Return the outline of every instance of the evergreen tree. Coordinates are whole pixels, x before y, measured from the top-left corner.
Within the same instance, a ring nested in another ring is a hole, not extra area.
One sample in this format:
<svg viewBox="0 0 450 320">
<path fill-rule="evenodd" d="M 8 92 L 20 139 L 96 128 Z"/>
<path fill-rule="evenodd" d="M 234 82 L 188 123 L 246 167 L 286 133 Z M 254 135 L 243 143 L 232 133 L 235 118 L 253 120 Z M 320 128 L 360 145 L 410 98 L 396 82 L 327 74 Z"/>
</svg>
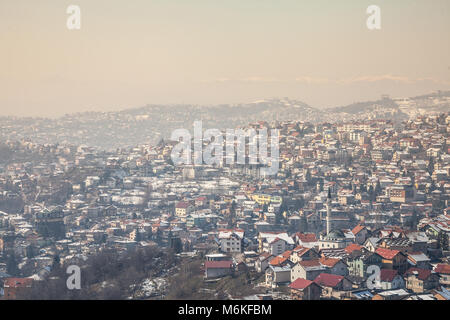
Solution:
<svg viewBox="0 0 450 320">
<path fill-rule="evenodd" d="M 141 241 L 142 241 L 141 236 L 141 234 L 137 228 L 135 231 L 135 237 L 134 241 L 138 242 Z"/>
<path fill-rule="evenodd" d="M 449 249 L 449 238 L 447 233 L 443 233 L 442 245 L 442 249 L 446 251 Z"/>
<path fill-rule="evenodd" d="M 56 270 L 60 268 L 60 258 L 58 254 L 57 254 L 53 257 L 52 270 Z"/>
<path fill-rule="evenodd" d="M 303 233 L 308 231 L 308 227 L 306 215 L 303 212 L 300 216 L 301 220 L 300 218 L 300 232 L 302 232 Z"/>
<path fill-rule="evenodd" d="M 311 182 L 312 177 L 309 169 L 307 169 L 305 176 L 305 178 L 308 184 L 312 183 Z"/>
<path fill-rule="evenodd" d="M 6 261 L 6 270 L 9 275 L 14 276 L 18 276 L 20 273 L 20 271 L 18 267 L 18 263 L 14 252 L 12 252 L 8 254 Z"/>
<path fill-rule="evenodd" d="M 438 247 L 443 250 L 446 251 L 447 251 L 449 247 L 448 242 L 449 240 L 448 236 L 446 232 L 440 231 L 437 238 L 438 243 Z"/>
<path fill-rule="evenodd" d="M 183 249 L 183 245 L 181 239 L 178 237 L 174 237 L 176 238 L 171 238 L 170 247 L 175 253 L 178 253 L 182 252 Z"/>
<path fill-rule="evenodd" d="M 231 228 L 235 225 L 234 224 L 236 216 L 236 203 L 233 199 L 230 209 L 230 212 L 228 218 L 228 227 Z"/>
<path fill-rule="evenodd" d="M 360 187 L 361 188 L 359 188 L 361 193 L 366 192 L 367 192 L 367 189 L 365 185 L 363 184 L 361 184 Z"/>
<path fill-rule="evenodd" d="M 304 205 L 304 201 L 303 198 L 298 198 L 298 200 L 297 198 L 295 202 L 295 206 L 294 210 L 298 211 L 298 210 L 302 209 Z"/>
<path fill-rule="evenodd" d="M 375 193 L 378 197 L 382 192 L 382 190 L 381 185 L 379 180 L 377 180 L 377 183 L 375 189 Z"/>
<path fill-rule="evenodd" d="M 432 175 L 434 171 L 434 161 L 433 157 L 430 157 L 429 160 L 428 166 L 427 170 L 430 175 Z"/>
<path fill-rule="evenodd" d="M 412 215 L 411 220 L 410 226 L 412 230 L 416 230 L 417 229 L 417 225 L 419 221 L 418 215 L 416 210 L 414 210 Z"/>
<path fill-rule="evenodd" d="M 368 192 L 370 199 L 371 202 L 374 202 L 376 199 L 376 197 L 374 189 L 372 185 L 370 185 Z"/>
<path fill-rule="evenodd" d="M 275 221 L 277 225 L 281 223 L 284 217 L 283 216 L 284 213 L 288 211 L 288 208 L 286 202 L 283 200 L 278 212 L 275 217 L 276 221 Z"/>
</svg>

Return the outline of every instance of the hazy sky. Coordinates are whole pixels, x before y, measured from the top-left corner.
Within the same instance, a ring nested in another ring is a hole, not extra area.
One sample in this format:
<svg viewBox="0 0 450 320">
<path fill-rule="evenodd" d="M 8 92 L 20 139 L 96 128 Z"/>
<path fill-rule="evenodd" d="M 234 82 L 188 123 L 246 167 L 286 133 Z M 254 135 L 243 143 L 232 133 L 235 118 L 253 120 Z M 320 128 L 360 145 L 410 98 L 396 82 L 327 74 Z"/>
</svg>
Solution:
<svg viewBox="0 0 450 320">
<path fill-rule="evenodd" d="M 79 111 L 102 111 L 117 110 L 154 103 L 191 103 L 196 104 L 248 102 L 269 97 L 288 97 L 302 100 L 315 107 L 326 107 L 377 98 L 382 94 L 406 96 L 450 89 L 450 0 L 308 0 L 51 0 L 0 0 L 0 115 L 56 116 Z M 366 28 L 367 7 L 374 4 L 381 7 L 382 30 L 372 32 Z M 81 7 L 81 30 L 69 31 L 66 26 L 66 9 L 71 3 Z"/>
</svg>

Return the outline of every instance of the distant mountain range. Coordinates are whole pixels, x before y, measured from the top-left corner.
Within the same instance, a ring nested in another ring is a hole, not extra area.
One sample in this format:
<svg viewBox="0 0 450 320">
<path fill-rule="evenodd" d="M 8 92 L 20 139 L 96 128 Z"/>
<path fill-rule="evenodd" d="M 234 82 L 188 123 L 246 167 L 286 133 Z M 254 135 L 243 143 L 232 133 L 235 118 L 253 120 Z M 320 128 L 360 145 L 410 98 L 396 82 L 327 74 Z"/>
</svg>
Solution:
<svg viewBox="0 0 450 320">
<path fill-rule="evenodd" d="M 193 122 L 202 120 L 204 128 L 216 128 L 220 129 L 233 128 L 262 120 L 270 122 L 276 120 L 283 121 L 287 120 L 317 122 L 332 122 L 369 119 L 388 119 L 399 121 L 414 117 L 420 114 L 446 112 L 450 111 L 450 90 L 417 97 L 396 99 L 392 99 L 386 96 L 377 101 L 370 101 L 354 103 L 346 106 L 337 107 L 320 110 L 312 107 L 303 102 L 286 98 L 280 99 L 267 99 L 244 104 L 204 106 L 192 105 L 153 105 L 116 112 L 89 112 L 67 115 L 57 119 L 33 118 L 0 117 L 0 140 L 17 140 L 26 139 L 38 143 L 56 143 L 84 144 L 104 149 L 110 149 L 134 146 L 145 143 L 154 144 L 163 138 L 168 138 L 173 130 L 179 128 L 185 128 L 192 131 Z"/>
<path fill-rule="evenodd" d="M 333 114 L 337 114 L 342 117 L 349 116 L 365 118 L 372 116 L 376 118 L 384 118 L 384 114 L 394 115 L 394 120 L 404 120 L 419 115 L 417 114 L 431 113 L 448 112 L 450 109 L 450 91 L 441 91 L 430 94 L 408 98 L 402 98 L 392 99 L 387 96 L 381 98 L 380 100 L 374 101 L 359 102 L 344 106 L 326 109 L 327 111 Z"/>
</svg>

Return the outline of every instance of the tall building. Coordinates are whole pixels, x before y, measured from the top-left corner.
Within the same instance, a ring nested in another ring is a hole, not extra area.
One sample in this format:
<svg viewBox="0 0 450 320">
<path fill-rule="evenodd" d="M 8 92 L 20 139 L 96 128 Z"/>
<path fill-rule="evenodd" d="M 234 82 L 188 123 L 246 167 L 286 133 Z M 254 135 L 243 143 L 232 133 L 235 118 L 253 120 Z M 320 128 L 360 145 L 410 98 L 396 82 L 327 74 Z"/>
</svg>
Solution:
<svg viewBox="0 0 450 320">
<path fill-rule="evenodd" d="M 328 192 L 328 193 L 326 205 L 327 212 L 326 223 L 326 234 L 329 235 L 331 230 L 331 192 L 329 187 Z"/>
</svg>

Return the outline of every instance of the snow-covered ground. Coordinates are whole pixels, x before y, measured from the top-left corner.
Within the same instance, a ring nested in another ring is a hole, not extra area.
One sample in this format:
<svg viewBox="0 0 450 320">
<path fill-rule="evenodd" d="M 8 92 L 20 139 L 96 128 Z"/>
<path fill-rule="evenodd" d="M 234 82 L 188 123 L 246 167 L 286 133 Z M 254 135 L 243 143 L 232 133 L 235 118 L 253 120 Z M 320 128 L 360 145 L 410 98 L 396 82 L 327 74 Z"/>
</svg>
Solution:
<svg viewBox="0 0 450 320">
<path fill-rule="evenodd" d="M 158 278 L 150 279 L 152 278 L 147 278 L 139 285 L 139 289 L 136 292 L 133 298 L 135 299 L 144 298 L 150 297 L 156 294 L 158 294 L 164 291 L 167 286 L 167 280 L 163 278 Z"/>
</svg>

